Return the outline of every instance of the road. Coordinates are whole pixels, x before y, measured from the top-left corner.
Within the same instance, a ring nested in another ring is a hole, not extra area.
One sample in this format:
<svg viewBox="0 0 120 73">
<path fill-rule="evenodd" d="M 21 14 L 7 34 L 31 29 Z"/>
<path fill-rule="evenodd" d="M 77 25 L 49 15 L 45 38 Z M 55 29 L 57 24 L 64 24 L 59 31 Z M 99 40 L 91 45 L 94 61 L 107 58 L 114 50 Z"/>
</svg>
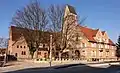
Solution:
<svg viewBox="0 0 120 73">
<path fill-rule="evenodd" d="M 10 72 L 6 72 L 9 73 L 120 73 L 120 65 L 107 65 L 95 67 L 93 67 L 85 65 L 72 65 L 74 66 L 70 65 L 68 66 L 55 67 L 49 68 L 50 67 L 46 68 L 36 68 L 24 69 Z"/>
</svg>

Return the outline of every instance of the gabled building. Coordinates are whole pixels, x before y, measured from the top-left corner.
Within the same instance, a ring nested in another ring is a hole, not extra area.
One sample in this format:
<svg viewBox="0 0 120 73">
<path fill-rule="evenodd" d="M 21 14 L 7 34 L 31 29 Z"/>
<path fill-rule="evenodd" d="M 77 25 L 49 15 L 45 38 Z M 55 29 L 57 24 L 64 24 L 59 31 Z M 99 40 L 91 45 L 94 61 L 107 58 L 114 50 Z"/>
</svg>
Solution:
<svg viewBox="0 0 120 73">
<path fill-rule="evenodd" d="M 8 29 L 10 29 L 9 32 L 9 39 L 8 44 L 9 42 L 8 47 L 8 54 L 13 55 L 18 58 L 25 59 L 31 58 L 31 56 L 29 50 L 28 44 L 27 41 L 29 41 L 28 36 L 27 38 L 28 34 L 27 37 L 25 34 L 27 34 L 27 33 L 24 33 L 26 29 L 24 28 L 17 27 L 13 26 L 12 26 Z M 45 39 L 42 41 L 42 44 L 41 42 L 38 50 L 37 53 L 36 51 L 33 58 L 48 58 L 48 57 L 49 43 L 48 45 L 49 41 L 49 33 L 46 32 L 44 36 Z M 46 38 L 47 36 L 47 40 Z"/>
<path fill-rule="evenodd" d="M 66 54 L 67 58 L 68 58 L 69 55 L 69 58 L 79 59 L 83 59 L 91 61 L 95 61 L 112 60 L 116 60 L 116 47 L 115 45 L 109 37 L 106 31 L 102 31 L 99 29 L 92 29 L 84 26 L 80 26 L 77 21 L 77 14 L 72 6 L 68 5 L 67 5 L 65 9 L 64 19 L 67 15 L 71 15 L 74 16 L 75 19 L 73 20 L 76 20 L 73 25 L 72 23 L 70 27 L 73 32 L 71 33 L 70 31 L 70 35 L 72 35 L 72 39 L 76 42 L 72 42 L 70 39 L 68 43 L 67 45 L 69 47 L 65 49 L 63 54 Z M 29 51 L 28 44 L 26 41 L 28 39 L 25 35 L 20 33 L 20 31 L 26 30 L 25 29 L 13 26 L 10 27 L 9 36 L 8 53 L 17 57 L 18 58 L 31 58 Z M 40 50 L 39 48 L 37 53 L 36 51 L 34 57 L 35 59 L 37 55 L 39 59 L 40 58 L 48 58 L 49 46 L 50 39 L 50 35 L 48 33 L 43 36 L 47 38 L 41 43 L 40 48 Z M 63 26 L 63 35 L 66 31 L 67 25 L 66 21 Z M 59 50 L 55 52 L 59 53 Z M 57 49 L 56 47 L 55 49 Z"/>
<path fill-rule="evenodd" d="M 77 47 L 75 51 L 78 56 L 82 59 L 91 60 L 91 61 L 94 60 L 100 60 L 98 61 L 103 60 L 116 60 L 116 47 L 115 45 L 108 36 L 106 31 L 102 31 L 99 29 L 93 29 L 86 27 L 78 25 L 78 29 L 77 27 L 78 32 L 79 36 L 78 34 Z"/>
<path fill-rule="evenodd" d="M 99 60 L 116 60 L 116 47 L 114 43 L 112 41 L 107 34 L 107 32 L 106 31 L 102 31 L 99 29 L 93 29 L 83 26 L 79 25 L 79 23 L 77 21 L 78 20 L 77 17 L 77 13 L 76 13 L 74 8 L 72 6 L 68 5 L 67 5 L 65 9 L 65 14 L 64 18 L 68 15 L 73 15 L 75 19 L 73 20 L 76 20 L 76 22 L 72 24 L 71 23 L 71 27 L 72 27 L 70 31 L 72 31 L 72 33 L 68 35 L 72 35 L 72 39 L 74 39 L 71 41 L 69 41 L 68 46 L 70 48 L 65 49 L 64 52 L 68 55 L 65 55 L 70 57 L 68 58 L 74 58 L 81 59 L 90 60 L 90 61 L 94 60 L 98 61 L 97 60 L 101 61 Z M 63 28 L 63 33 L 65 32 L 67 27 L 67 23 L 65 21 Z M 74 42 L 72 41 L 74 40 Z M 66 53 L 67 52 L 69 53 Z"/>
</svg>

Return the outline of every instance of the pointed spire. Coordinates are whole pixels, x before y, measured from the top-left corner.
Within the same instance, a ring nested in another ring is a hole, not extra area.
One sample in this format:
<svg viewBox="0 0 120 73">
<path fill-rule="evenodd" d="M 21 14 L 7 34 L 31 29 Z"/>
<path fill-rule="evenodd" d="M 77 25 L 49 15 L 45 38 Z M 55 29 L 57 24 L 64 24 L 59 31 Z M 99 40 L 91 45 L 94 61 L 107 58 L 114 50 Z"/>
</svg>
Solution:
<svg viewBox="0 0 120 73">
<path fill-rule="evenodd" d="M 71 13 L 75 14 L 76 16 L 77 14 L 74 7 L 70 5 L 67 4 L 66 7 L 67 5 L 70 12 Z"/>
</svg>

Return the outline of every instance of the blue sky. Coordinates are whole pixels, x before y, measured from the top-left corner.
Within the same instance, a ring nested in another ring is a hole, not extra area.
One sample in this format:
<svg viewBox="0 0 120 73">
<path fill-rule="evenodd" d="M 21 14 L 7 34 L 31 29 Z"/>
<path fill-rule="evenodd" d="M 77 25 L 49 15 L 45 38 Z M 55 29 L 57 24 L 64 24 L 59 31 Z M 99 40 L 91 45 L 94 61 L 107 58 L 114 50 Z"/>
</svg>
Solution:
<svg viewBox="0 0 120 73">
<path fill-rule="evenodd" d="M 87 17 L 87 18 L 84 23 L 87 26 L 93 28 L 97 28 L 95 29 L 99 28 L 99 29 L 107 31 L 108 34 L 111 39 L 112 39 L 115 43 L 117 39 L 119 34 L 120 34 L 120 3 L 119 5 L 120 1 L 120 0 L 38 0 L 40 3 L 42 7 L 47 8 L 49 5 L 54 4 L 69 4 L 75 7 L 76 11 L 81 18 L 86 17 Z M 29 2 L 34 0 L 0 0 L 0 26 L 1 24 L 0 31 L 0 36 L 4 37 L 8 37 L 9 35 L 9 28 L 8 28 L 10 25 L 11 19 L 15 13 L 17 9 L 23 8 L 25 5 L 31 3 Z"/>
</svg>

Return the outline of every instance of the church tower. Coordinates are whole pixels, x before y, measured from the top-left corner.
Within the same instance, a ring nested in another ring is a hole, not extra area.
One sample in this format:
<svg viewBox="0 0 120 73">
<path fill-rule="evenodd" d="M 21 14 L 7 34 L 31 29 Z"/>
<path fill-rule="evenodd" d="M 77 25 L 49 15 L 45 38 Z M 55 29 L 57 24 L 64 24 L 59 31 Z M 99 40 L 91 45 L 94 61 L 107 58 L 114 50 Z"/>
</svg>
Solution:
<svg viewBox="0 0 120 73">
<path fill-rule="evenodd" d="M 63 35 L 65 32 L 65 35 L 67 31 L 68 33 L 68 30 L 73 30 L 76 25 L 78 24 L 77 19 L 77 14 L 74 8 L 74 7 L 71 6 L 67 4 L 65 8 L 64 14 L 64 18 L 63 31 Z"/>
</svg>

